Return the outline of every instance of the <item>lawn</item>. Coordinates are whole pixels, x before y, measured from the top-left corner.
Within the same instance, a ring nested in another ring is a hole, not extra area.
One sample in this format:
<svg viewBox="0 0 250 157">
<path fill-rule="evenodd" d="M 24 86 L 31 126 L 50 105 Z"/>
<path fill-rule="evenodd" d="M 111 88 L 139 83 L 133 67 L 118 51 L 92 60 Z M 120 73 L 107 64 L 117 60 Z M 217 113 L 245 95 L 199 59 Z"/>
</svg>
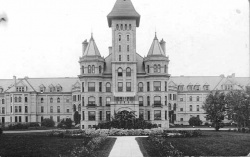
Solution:
<svg viewBox="0 0 250 157">
<path fill-rule="evenodd" d="M 180 151 L 184 153 L 183 155 L 186 156 L 245 156 L 250 153 L 250 134 L 248 133 L 226 132 L 221 131 L 217 132 L 213 131 L 203 131 L 203 135 L 202 137 L 182 138 L 167 138 L 166 140 L 172 143 L 172 145 Z M 136 139 L 144 156 L 147 157 L 159 156 L 158 152 L 155 151 L 153 146 L 147 141 L 147 137 L 138 137 Z"/>
<path fill-rule="evenodd" d="M 0 136 L 0 156 L 51 156 L 55 157 L 60 155 L 63 156 L 71 156 L 71 152 L 75 146 L 83 145 L 82 144 L 82 139 L 63 138 L 55 137 L 50 137 L 46 136 L 46 133 L 33 133 L 25 134 L 21 133 L 23 134 L 4 134 Z M 114 144 L 116 139 L 114 138 L 107 138 L 107 139 L 101 147 L 97 152 L 97 156 L 104 157 L 108 157 L 109 154 Z"/>
</svg>

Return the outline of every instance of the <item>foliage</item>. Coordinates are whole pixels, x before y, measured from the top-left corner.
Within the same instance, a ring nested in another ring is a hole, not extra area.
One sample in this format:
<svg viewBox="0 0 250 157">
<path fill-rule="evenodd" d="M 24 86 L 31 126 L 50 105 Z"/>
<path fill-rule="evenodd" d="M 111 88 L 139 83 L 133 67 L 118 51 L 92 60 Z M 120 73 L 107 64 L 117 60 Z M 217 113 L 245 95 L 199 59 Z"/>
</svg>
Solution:
<svg viewBox="0 0 250 157">
<path fill-rule="evenodd" d="M 149 144 L 150 142 L 154 148 L 154 151 L 157 152 L 158 152 L 159 156 L 182 156 L 183 154 L 182 152 L 177 149 L 169 142 L 165 139 L 161 137 L 153 135 L 152 135 L 148 137 Z"/>
<path fill-rule="evenodd" d="M 125 111 L 121 111 L 121 112 L 116 113 L 114 118 L 111 119 L 113 120 L 103 123 L 99 123 L 97 126 L 97 128 L 104 129 L 118 128 L 119 130 L 120 128 L 127 129 L 148 129 L 155 128 L 158 126 L 155 124 L 153 124 L 142 119 L 136 118 L 136 114 L 135 116 L 134 112 Z"/>
<path fill-rule="evenodd" d="M 28 123 L 29 125 L 29 127 L 40 127 L 39 123 L 37 122 L 32 122 Z"/>
<path fill-rule="evenodd" d="M 28 129 L 29 127 L 29 125 L 27 124 L 18 123 L 16 124 L 11 124 L 8 126 L 8 130 L 18 130 L 21 129 L 19 130 L 24 129 Z"/>
<path fill-rule="evenodd" d="M 52 119 L 46 118 L 41 122 L 41 126 L 50 127 L 54 127 L 55 125 L 55 123 Z"/>
<path fill-rule="evenodd" d="M 72 120 L 70 118 L 66 118 L 66 120 L 63 119 L 57 126 L 58 128 L 62 128 L 69 129 L 72 127 Z"/>
<path fill-rule="evenodd" d="M 199 117 L 191 117 L 189 120 L 189 125 L 194 126 L 199 126 L 203 123 L 202 122 Z"/>
<path fill-rule="evenodd" d="M 81 116 L 77 110 L 74 114 L 74 119 L 75 125 L 78 124 L 80 124 Z"/>
<path fill-rule="evenodd" d="M 237 122 L 237 126 L 240 127 L 244 127 L 248 126 L 249 122 L 250 114 L 250 100 L 249 96 L 246 92 L 238 90 L 234 90 L 236 91 L 230 91 L 226 96 L 226 100 L 228 107 L 227 114 L 228 112 L 228 117 L 231 117 L 234 122 Z"/>
<path fill-rule="evenodd" d="M 1 127 L 0 130 L 0 137 L 1 135 L 2 133 L 3 135 L 3 131 Z"/>
<path fill-rule="evenodd" d="M 205 111 L 207 115 L 206 116 L 207 120 L 210 120 L 214 125 L 215 130 L 218 131 L 220 128 L 220 124 L 224 118 L 224 117 L 226 113 L 226 107 L 225 94 L 218 91 L 214 92 L 211 92 L 207 97 L 205 101 L 203 106 L 202 107 Z"/>
</svg>

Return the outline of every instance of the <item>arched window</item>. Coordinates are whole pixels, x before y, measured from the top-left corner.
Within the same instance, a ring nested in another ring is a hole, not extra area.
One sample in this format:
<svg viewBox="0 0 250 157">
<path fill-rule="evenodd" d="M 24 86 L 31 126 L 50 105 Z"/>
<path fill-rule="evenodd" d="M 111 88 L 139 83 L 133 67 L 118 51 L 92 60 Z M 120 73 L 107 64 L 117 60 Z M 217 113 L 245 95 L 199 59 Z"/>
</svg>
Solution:
<svg viewBox="0 0 250 157">
<path fill-rule="evenodd" d="M 58 96 L 57 101 L 57 103 L 60 103 L 60 98 Z"/>
<path fill-rule="evenodd" d="M 82 74 L 84 74 L 84 66 L 82 66 Z"/>
<path fill-rule="evenodd" d="M 158 69 L 157 71 L 157 65 L 155 63 L 154 68 L 154 73 L 157 73 Z"/>
<path fill-rule="evenodd" d="M 132 25 L 130 23 L 129 25 L 129 30 L 133 29 L 132 28 Z"/>
<path fill-rule="evenodd" d="M 92 72 L 94 75 L 95 71 L 95 67 L 96 66 L 92 65 Z"/>
<path fill-rule="evenodd" d="M 88 69 L 88 73 L 91 73 L 91 66 L 89 64 Z"/>
<path fill-rule="evenodd" d="M 172 107 L 170 102 L 168 105 L 169 112 L 170 110 L 171 112 Z"/>
<path fill-rule="evenodd" d="M 74 103 L 73 107 L 73 111 L 76 112 L 76 105 Z"/>
<path fill-rule="evenodd" d="M 95 104 L 95 97 L 92 96 L 88 98 L 88 104 Z"/>
<path fill-rule="evenodd" d="M 131 76 L 131 69 L 128 67 L 126 70 L 126 76 L 129 76 L 127 77 Z"/>
<path fill-rule="evenodd" d="M 50 101 L 50 103 L 53 103 L 53 98 L 51 96 Z"/>
<path fill-rule="evenodd" d="M 111 92 L 111 84 L 110 83 L 106 83 L 106 92 Z"/>
<path fill-rule="evenodd" d="M 143 92 L 143 83 L 141 81 L 138 85 L 138 92 Z"/>
<path fill-rule="evenodd" d="M 127 35 L 127 41 L 131 40 L 130 39 L 129 35 Z"/>
<path fill-rule="evenodd" d="M 119 35 L 119 39 L 117 40 L 121 41 L 121 35 Z"/>
<path fill-rule="evenodd" d="M 121 30 L 123 30 L 123 24 L 121 24 Z"/>
<path fill-rule="evenodd" d="M 150 69 L 149 65 L 147 65 L 147 69 L 148 73 L 150 73 Z"/>
<path fill-rule="evenodd" d="M 167 66 L 165 64 L 164 69 L 164 73 L 167 73 Z"/>
<path fill-rule="evenodd" d="M 192 96 L 190 96 L 189 99 L 189 101 L 192 101 Z"/>
<path fill-rule="evenodd" d="M 119 25 L 117 23 L 116 28 L 116 30 L 119 30 Z"/>
<path fill-rule="evenodd" d="M 197 97 L 197 101 L 200 101 L 200 97 L 198 95 Z"/>
<path fill-rule="evenodd" d="M 102 72 L 102 68 L 103 67 L 99 66 L 99 74 L 103 73 Z"/>
<path fill-rule="evenodd" d="M 190 110 L 191 112 L 192 110 L 192 105 L 189 106 Z"/>
<path fill-rule="evenodd" d="M 42 97 L 41 99 L 41 103 L 44 103 L 44 99 Z"/>
<path fill-rule="evenodd" d="M 177 108 L 176 103 L 174 103 L 174 107 L 173 110 L 176 111 L 176 106 Z"/>
<path fill-rule="evenodd" d="M 162 72 L 161 71 L 161 66 L 162 65 L 158 64 L 158 73 Z"/>
<path fill-rule="evenodd" d="M 125 30 L 127 30 L 127 24 L 125 24 Z"/>
<path fill-rule="evenodd" d="M 154 99 L 154 105 L 161 105 L 161 97 L 159 96 L 155 96 Z"/>
<path fill-rule="evenodd" d="M 119 68 L 118 71 L 118 76 L 122 76 L 122 68 Z"/>
<path fill-rule="evenodd" d="M 19 100 L 18 98 L 19 102 L 22 102 L 22 99 L 19 95 Z"/>
<path fill-rule="evenodd" d="M 79 103 L 78 107 L 78 111 L 81 111 L 81 105 Z"/>
</svg>

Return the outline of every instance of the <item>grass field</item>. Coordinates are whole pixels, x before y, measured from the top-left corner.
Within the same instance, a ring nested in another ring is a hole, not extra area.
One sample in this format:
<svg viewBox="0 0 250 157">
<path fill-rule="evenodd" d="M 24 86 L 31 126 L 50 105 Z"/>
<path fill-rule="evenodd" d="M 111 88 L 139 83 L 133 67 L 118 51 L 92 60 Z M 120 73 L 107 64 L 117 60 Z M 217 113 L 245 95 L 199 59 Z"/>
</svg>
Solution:
<svg viewBox="0 0 250 157">
<path fill-rule="evenodd" d="M 0 136 L 0 156 L 51 156 L 55 157 L 60 155 L 63 156 L 71 156 L 71 152 L 75 146 L 83 145 L 82 144 L 83 139 L 60 138 L 58 137 L 50 137 L 46 136 L 46 133 L 30 133 L 28 134 L 4 134 Z M 114 138 L 107 138 L 107 139 L 101 147 L 97 152 L 98 156 L 103 157 L 108 157 L 109 154 L 114 144 L 116 139 Z"/>
<path fill-rule="evenodd" d="M 218 131 L 220 132 L 212 131 L 203 131 L 203 135 L 202 137 L 190 138 L 167 138 L 166 140 L 172 143 L 172 145 L 185 154 L 183 155 L 185 156 L 245 156 L 250 153 L 250 134 L 248 133 L 226 132 Z M 154 146 L 147 141 L 147 137 L 138 137 L 136 139 L 144 156 L 147 157 L 159 156 L 158 152 L 154 151 Z"/>
</svg>

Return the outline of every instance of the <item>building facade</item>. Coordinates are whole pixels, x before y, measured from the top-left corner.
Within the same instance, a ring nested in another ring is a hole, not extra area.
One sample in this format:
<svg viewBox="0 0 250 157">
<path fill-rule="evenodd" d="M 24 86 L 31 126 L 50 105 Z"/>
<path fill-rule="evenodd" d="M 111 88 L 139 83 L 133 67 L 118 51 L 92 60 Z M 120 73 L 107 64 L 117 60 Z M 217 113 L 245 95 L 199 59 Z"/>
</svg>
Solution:
<svg viewBox="0 0 250 157">
<path fill-rule="evenodd" d="M 222 76 L 171 76 L 168 72 L 169 57 L 166 55 L 165 42 L 162 38 L 160 42 L 155 35 L 146 57 L 141 57 L 136 50 L 136 31 L 140 24 L 140 16 L 136 11 L 130 0 L 117 0 L 112 10 L 107 16 L 108 24 L 112 34 L 112 46 L 109 47 L 109 55 L 104 58 L 99 51 L 92 34 L 89 41 L 85 40 L 82 44 L 83 51 L 79 60 L 80 70 L 78 77 L 74 78 L 26 78 L 0 80 L 0 123 L 9 124 L 14 123 L 41 122 L 45 118 L 51 118 L 57 123 L 66 118 L 73 118 L 76 111 L 81 115 L 81 128 L 88 128 L 110 120 L 117 113 L 121 111 L 130 111 L 135 112 L 136 116 L 144 119 L 158 125 L 159 127 L 168 128 L 170 123 L 184 125 L 188 125 L 188 120 L 193 116 L 199 117 L 204 123 L 206 122 L 205 115 L 202 105 L 210 91 L 219 90 L 225 91 L 238 89 L 239 90 L 246 90 L 250 85 L 250 79 L 237 77 L 234 74 L 228 77 Z"/>
</svg>

